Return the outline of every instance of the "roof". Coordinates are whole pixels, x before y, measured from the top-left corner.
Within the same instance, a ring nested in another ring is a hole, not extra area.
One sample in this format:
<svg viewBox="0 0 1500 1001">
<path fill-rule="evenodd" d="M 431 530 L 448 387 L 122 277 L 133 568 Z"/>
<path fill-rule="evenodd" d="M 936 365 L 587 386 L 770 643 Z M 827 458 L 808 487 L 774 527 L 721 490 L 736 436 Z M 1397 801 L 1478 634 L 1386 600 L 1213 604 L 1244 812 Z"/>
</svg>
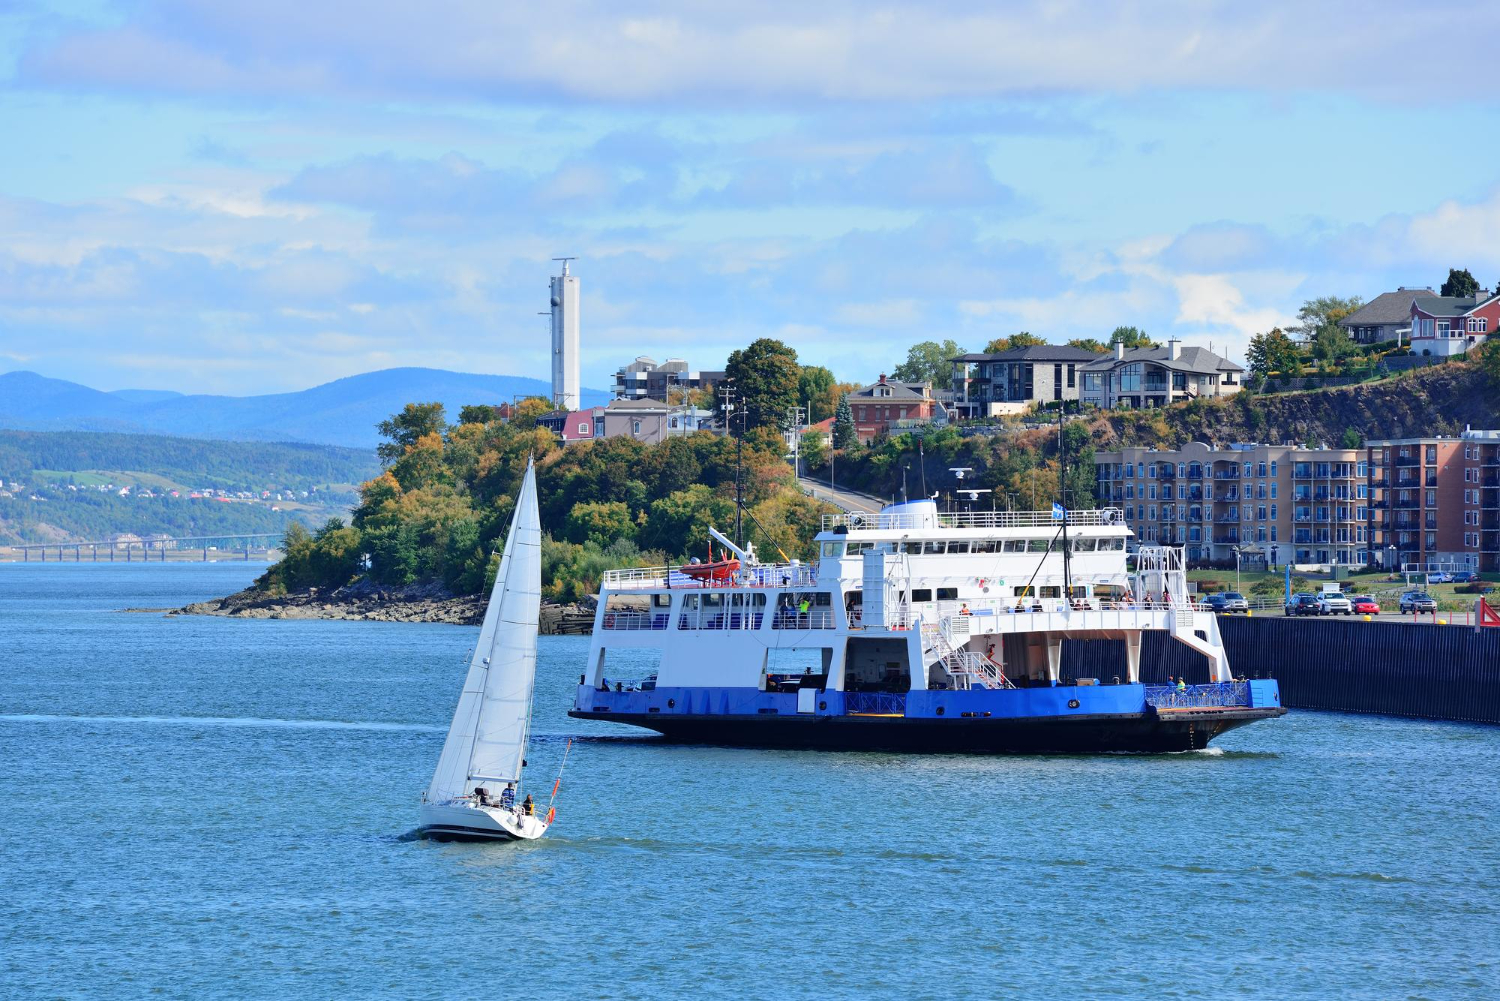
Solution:
<svg viewBox="0 0 1500 1001">
<path fill-rule="evenodd" d="M 1435 295 L 1431 288 L 1402 288 L 1395 291 L 1383 293 L 1337 322 L 1340 327 L 1367 326 L 1404 323 L 1409 319 L 1412 301 L 1418 297 Z"/>
<path fill-rule="evenodd" d="M 1163 347 L 1127 349 L 1121 359 L 1112 354 L 1104 356 L 1085 367 L 1091 370 L 1102 371 L 1133 362 L 1152 362 L 1170 370 L 1204 374 L 1215 374 L 1226 371 L 1243 372 L 1243 367 L 1204 348 L 1189 346 L 1181 346 L 1178 359 L 1169 359 L 1170 346 Z"/>
<path fill-rule="evenodd" d="M 907 383 L 887 379 L 884 383 L 879 382 L 864 387 L 849 394 L 853 397 L 875 398 L 875 389 L 883 385 L 891 390 L 890 395 L 878 397 L 882 399 L 924 401 L 933 399 L 926 391 L 926 382 Z"/>
<path fill-rule="evenodd" d="M 1439 317 L 1462 316 L 1473 310 L 1476 306 L 1488 301 L 1493 296 L 1484 292 L 1478 297 L 1425 296 L 1416 298 L 1413 303 L 1416 309 L 1430 316 Z"/>
<path fill-rule="evenodd" d="M 962 355 L 949 360 L 956 362 L 1009 362 L 1018 361 L 1041 362 L 1088 362 L 1102 357 L 1099 353 L 1066 345 L 1043 344 L 1010 349 L 1002 352 L 994 353 L 974 353 Z"/>
<path fill-rule="evenodd" d="M 639 412 L 665 413 L 671 409 L 666 403 L 649 398 L 639 399 L 617 399 L 610 402 L 604 409 L 608 412 L 634 411 Z"/>
</svg>

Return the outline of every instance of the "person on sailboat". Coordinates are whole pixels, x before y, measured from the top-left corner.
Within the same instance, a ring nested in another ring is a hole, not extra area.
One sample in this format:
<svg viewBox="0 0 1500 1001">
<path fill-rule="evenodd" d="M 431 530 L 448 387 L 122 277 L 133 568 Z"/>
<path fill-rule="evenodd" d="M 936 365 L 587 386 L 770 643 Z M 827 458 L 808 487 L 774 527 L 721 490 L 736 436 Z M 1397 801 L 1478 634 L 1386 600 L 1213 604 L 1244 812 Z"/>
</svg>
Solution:
<svg viewBox="0 0 1500 1001">
<path fill-rule="evenodd" d="M 535 812 L 535 804 L 529 792 L 525 798 L 522 805 L 522 813 L 527 816 L 534 816 Z"/>
<path fill-rule="evenodd" d="M 514 808 L 514 801 L 515 787 L 514 783 L 508 783 L 500 795 L 500 807 L 508 810 Z"/>
</svg>

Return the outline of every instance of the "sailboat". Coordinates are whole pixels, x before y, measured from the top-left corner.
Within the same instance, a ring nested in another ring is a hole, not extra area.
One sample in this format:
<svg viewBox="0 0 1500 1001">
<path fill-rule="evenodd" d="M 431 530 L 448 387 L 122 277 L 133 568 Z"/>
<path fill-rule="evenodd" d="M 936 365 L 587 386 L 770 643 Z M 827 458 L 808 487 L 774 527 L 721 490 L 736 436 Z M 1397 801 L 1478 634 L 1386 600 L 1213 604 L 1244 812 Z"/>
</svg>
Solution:
<svg viewBox="0 0 1500 1001">
<path fill-rule="evenodd" d="M 421 800 L 420 825 L 423 834 L 438 839 L 485 840 L 528 840 L 542 837 L 556 813 L 549 807 L 545 816 L 520 799 L 534 688 L 541 584 L 540 533 L 534 463 L 529 461 L 497 574 L 459 701 L 433 777 Z"/>
</svg>

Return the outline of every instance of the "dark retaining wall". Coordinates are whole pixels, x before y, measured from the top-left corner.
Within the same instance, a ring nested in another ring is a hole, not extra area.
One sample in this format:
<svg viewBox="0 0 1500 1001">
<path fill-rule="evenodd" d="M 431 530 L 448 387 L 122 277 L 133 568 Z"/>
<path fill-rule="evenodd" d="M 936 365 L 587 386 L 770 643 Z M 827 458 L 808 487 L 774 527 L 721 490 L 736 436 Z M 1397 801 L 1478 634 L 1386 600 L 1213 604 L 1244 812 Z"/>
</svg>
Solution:
<svg viewBox="0 0 1500 1001">
<path fill-rule="evenodd" d="M 1500 723 L 1500 630 L 1410 623 L 1368 623 L 1358 619 L 1219 617 L 1219 623 L 1235 676 L 1275 678 L 1279 681 L 1282 701 L 1287 707 L 1387 714 L 1460 721 Z M 1148 684 L 1163 684 L 1168 676 L 1186 676 L 1191 684 L 1207 681 L 1207 659 L 1161 632 L 1146 632 L 1142 642 L 1142 680 Z M 1072 677 L 1097 677 L 1107 681 L 1122 671 L 1124 641 L 1065 641 L 1063 651 L 1063 674 Z"/>
</svg>

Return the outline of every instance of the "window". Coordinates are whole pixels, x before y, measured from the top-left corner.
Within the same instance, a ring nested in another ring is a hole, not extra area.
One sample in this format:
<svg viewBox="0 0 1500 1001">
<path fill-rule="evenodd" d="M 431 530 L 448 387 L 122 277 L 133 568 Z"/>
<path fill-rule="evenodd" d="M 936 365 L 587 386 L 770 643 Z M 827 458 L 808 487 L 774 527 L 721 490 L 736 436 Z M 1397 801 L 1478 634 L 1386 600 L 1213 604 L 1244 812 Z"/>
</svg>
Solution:
<svg viewBox="0 0 1500 1001">
<path fill-rule="evenodd" d="M 1267 474 L 1267 465 L 1265 461 L 1261 461 L 1257 463 L 1257 471 L 1256 475 L 1261 478 L 1264 478 Z"/>
<path fill-rule="evenodd" d="M 1172 372 L 1172 389 L 1175 391 L 1184 391 L 1187 389 L 1186 378 L 1186 373 L 1178 372 Z"/>
<path fill-rule="evenodd" d="M 931 589 L 914 589 L 911 594 L 911 600 L 914 602 L 930 602 L 933 598 L 933 593 Z"/>
<path fill-rule="evenodd" d="M 1096 548 L 1096 540 L 1091 538 L 1082 538 L 1073 540 L 1073 552 L 1094 552 Z"/>
<path fill-rule="evenodd" d="M 842 543 L 834 542 L 823 542 L 821 545 L 821 555 L 824 557 L 838 557 L 842 555 L 844 547 Z"/>
<path fill-rule="evenodd" d="M 632 434 L 640 434 L 642 427 L 642 422 L 639 420 L 633 420 L 632 425 Z"/>
<path fill-rule="evenodd" d="M 1067 384 L 1068 388 L 1074 388 L 1076 383 L 1076 365 L 1070 363 L 1067 367 Z"/>
<path fill-rule="evenodd" d="M 971 543 L 971 552 L 977 554 L 992 554 L 999 551 L 999 543 L 994 540 L 977 540 Z"/>
<path fill-rule="evenodd" d="M 967 541 L 949 541 L 947 548 L 948 554 L 963 553 L 970 553 L 970 543 Z"/>
<path fill-rule="evenodd" d="M 1278 463 L 1275 460 L 1271 461 L 1269 466 L 1270 476 L 1274 478 L 1278 475 L 1277 469 Z"/>
<path fill-rule="evenodd" d="M 941 587 L 936 589 L 937 599 L 940 601 L 950 601 L 957 600 L 958 594 L 956 587 Z"/>
<path fill-rule="evenodd" d="M 1247 478 L 1252 477 L 1253 463 L 1251 462 L 1245 462 L 1243 465 L 1243 476 Z"/>
<path fill-rule="evenodd" d="M 1277 499 L 1277 483 L 1273 481 L 1270 485 L 1269 495 L 1271 499 Z"/>
</svg>

